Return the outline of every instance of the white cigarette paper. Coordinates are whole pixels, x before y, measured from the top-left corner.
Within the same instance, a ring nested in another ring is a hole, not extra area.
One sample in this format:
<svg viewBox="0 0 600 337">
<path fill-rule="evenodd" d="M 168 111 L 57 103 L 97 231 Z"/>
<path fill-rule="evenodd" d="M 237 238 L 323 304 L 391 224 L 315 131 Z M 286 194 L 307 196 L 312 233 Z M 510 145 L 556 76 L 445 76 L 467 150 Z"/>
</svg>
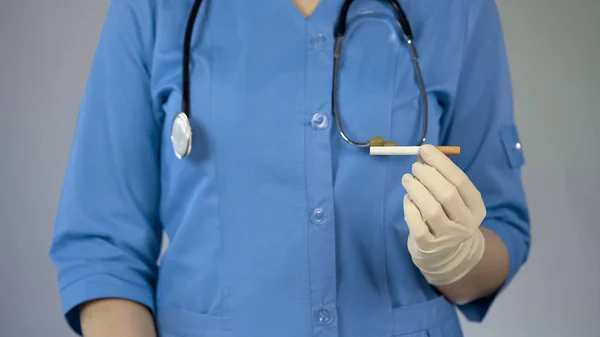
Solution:
<svg viewBox="0 0 600 337">
<path fill-rule="evenodd" d="M 418 155 L 419 151 L 419 146 L 370 146 L 370 155 L 377 156 L 384 156 L 388 155 L 395 156 L 414 156 Z M 436 148 L 446 155 L 456 155 L 460 154 L 460 147 L 456 146 L 437 146 Z"/>
</svg>

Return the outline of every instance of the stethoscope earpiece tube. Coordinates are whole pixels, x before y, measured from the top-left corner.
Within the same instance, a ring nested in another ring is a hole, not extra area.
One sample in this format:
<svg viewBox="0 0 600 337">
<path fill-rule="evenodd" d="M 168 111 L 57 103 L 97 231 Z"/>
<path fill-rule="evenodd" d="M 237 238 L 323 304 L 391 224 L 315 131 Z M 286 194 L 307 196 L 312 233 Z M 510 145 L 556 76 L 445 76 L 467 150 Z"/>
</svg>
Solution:
<svg viewBox="0 0 600 337">
<path fill-rule="evenodd" d="M 408 40 L 413 40 L 413 34 L 412 29 L 408 20 L 406 14 L 400 5 L 396 0 L 386 0 L 393 8 L 395 12 L 397 20 L 400 24 L 404 34 Z M 350 7 L 355 0 L 346 0 L 343 4 L 338 17 L 337 23 L 335 29 L 335 36 L 344 36 L 346 32 L 347 22 L 347 18 Z"/>
<path fill-rule="evenodd" d="M 397 19 L 399 22 L 402 28 L 404 34 L 409 41 L 413 41 L 413 34 L 412 29 L 406 15 L 404 11 L 397 1 L 395 0 L 388 0 L 388 3 L 394 8 L 396 15 Z"/>
<path fill-rule="evenodd" d="M 195 23 L 202 1 L 203 0 L 195 0 L 193 7 L 188 18 L 183 45 L 182 76 L 182 110 L 189 118 L 190 114 L 190 64 L 191 44 L 191 40 L 193 33 Z"/>
</svg>

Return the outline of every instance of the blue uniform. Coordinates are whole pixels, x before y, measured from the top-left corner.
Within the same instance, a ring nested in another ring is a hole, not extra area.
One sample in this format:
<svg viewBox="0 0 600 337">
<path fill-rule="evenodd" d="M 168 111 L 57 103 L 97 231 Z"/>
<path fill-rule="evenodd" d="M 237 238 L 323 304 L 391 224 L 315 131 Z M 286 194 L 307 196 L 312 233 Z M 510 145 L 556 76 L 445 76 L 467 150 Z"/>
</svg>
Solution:
<svg viewBox="0 0 600 337">
<path fill-rule="evenodd" d="M 171 122 L 181 108 L 181 71 L 183 35 L 193 0 L 114 0 L 110 6 L 81 106 L 57 217 L 51 257 L 58 269 L 58 279 L 65 316 L 73 329 L 79 333 L 78 303 L 97 298 L 116 297 L 138 301 L 153 310 L 161 337 L 419 337 L 462 336 L 455 307 L 427 283 L 412 262 L 406 246 L 409 231 L 404 220 L 402 175 L 410 170 L 415 157 L 371 157 L 366 150 L 350 146 L 340 138 L 331 111 L 331 91 L 333 59 L 333 29 L 342 0 L 324 0 L 307 21 L 290 1 L 204 1 L 193 33 L 191 55 L 191 118 L 194 134 L 192 154 L 184 160 L 176 159 L 170 142 Z M 514 120 L 510 79 L 499 16 L 493 0 L 400 1 L 412 25 L 429 99 L 428 143 L 461 145 L 461 155 L 453 158 L 479 189 L 489 212 L 482 225 L 498 233 L 510 253 L 510 281 L 527 258 L 529 247 L 529 216 L 521 179 L 522 153 Z M 391 9 L 384 1 L 358 0 L 351 6 L 340 71 L 339 100 L 345 129 L 352 138 L 364 141 L 377 134 L 402 144 L 413 145 L 420 137 L 422 117 L 420 95 L 409 53 Z M 457 307 L 472 321 L 482 320 L 496 295 Z M 169 248 L 158 264 L 162 230 L 170 236 Z"/>
</svg>

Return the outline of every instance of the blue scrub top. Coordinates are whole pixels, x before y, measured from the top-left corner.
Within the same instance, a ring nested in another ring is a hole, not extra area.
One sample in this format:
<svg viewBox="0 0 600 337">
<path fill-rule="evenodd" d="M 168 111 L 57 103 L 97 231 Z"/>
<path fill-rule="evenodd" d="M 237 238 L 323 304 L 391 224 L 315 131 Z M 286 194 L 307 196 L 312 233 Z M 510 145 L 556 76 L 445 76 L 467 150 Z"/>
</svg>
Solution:
<svg viewBox="0 0 600 337">
<path fill-rule="evenodd" d="M 332 115 L 333 27 L 343 0 L 324 0 L 309 19 L 305 19 L 290 1 L 204 1 L 192 38 L 191 115 L 194 132 L 192 157 L 178 161 L 170 143 L 171 121 L 181 108 L 181 69 L 183 38 L 192 0 L 114 0 L 109 8 L 83 99 L 57 216 L 51 256 L 58 269 L 58 280 L 65 316 L 75 332 L 80 332 L 78 305 L 87 300 L 108 297 L 126 298 L 152 308 L 162 337 L 319 337 L 462 336 L 455 308 L 426 281 L 412 262 L 406 247 L 408 229 L 404 220 L 402 175 L 410 170 L 415 157 L 375 157 L 342 141 Z M 510 257 L 510 281 L 527 258 L 529 247 L 529 217 L 521 179 L 523 155 L 514 121 L 510 78 L 499 16 L 493 0 L 402 1 L 413 28 L 430 104 L 427 143 L 461 145 L 461 155 L 452 159 L 468 174 L 482 195 L 489 211 L 482 225 L 496 232 L 506 244 Z M 340 74 L 339 99 L 345 128 L 351 137 L 364 141 L 377 134 L 405 145 L 414 145 L 420 136 L 422 117 L 419 91 L 408 51 L 391 9 L 384 1 L 359 0 L 351 6 Z M 468 319 L 481 322 L 496 295 L 458 307 Z M 171 239 L 168 250 L 157 265 L 163 229 Z"/>
</svg>

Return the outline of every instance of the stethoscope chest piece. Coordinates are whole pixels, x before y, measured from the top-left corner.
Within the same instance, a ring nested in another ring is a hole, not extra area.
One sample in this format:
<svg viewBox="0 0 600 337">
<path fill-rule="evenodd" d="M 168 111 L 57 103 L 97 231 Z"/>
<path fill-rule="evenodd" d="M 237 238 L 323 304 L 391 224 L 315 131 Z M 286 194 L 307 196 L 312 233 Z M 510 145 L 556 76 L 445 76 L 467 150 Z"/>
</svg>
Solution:
<svg viewBox="0 0 600 337">
<path fill-rule="evenodd" d="M 181 159 L 187 156 L 191 152 L 192 142 L 192 130 L 190 122 L 188 116 L 183 112 L 179 112 L 175 117 L 172 123 L 171 136 L 171 140 L 174 151 L 177 158 Z"/>
</svg>

